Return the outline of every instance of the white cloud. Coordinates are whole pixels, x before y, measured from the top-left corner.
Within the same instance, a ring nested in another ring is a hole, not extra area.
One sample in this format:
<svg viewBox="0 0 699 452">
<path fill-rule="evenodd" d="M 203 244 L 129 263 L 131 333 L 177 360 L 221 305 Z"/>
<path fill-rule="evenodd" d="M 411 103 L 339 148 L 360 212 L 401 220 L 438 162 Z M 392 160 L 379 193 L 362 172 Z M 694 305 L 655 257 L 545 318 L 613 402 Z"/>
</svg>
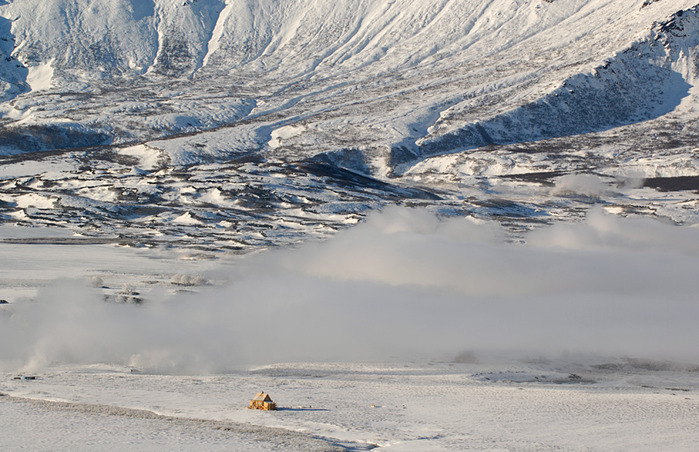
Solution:
<svg viewBox="0 0 699 452">
<path fill-rule="evenodd" d="M 579 195 L 593 197 L 598 197 L 607 194 L 610 190 L 609 186 L 600 177 L 590 174 L 569 174 L 559 178 L 552 190 L 552 194 L 557 195 Z"/>
<path fill-rule="evenodd" d="M 630 220 L 593 212 L 584 224 L 559 224 L 530 234 L 527 245 L 507 243 L 498 224 L 476 224 L 465 218 L 440 221 L 425 211 L 393 208 L 370 216 L 366 223 L 340 233 L 328 242 L 244 257 L 235 262 L 226 286 L 200 288 L 198 293 L 172 297 L 150 292 L 146 306 L 109 305 L 99 301 L 95 290 L 66 284 L 44 292 L 35 303 L 19 306 L 13 318 L 2 318 L 1 342 L 17 344 L 0 351 L 6 363 L 91 362 L 100 361 L 119 362 L 165 372 L 212 372 L 250 364 L 297 360 L 372 360 L 452 357 L 464 349 L 483 355 L 492 352 L 515 352 L 532 356 L 573 352 L 699 361 L 696 294 L 698 290 L 699 229 L 668 225 L 652 220 Z"/>
</svg>

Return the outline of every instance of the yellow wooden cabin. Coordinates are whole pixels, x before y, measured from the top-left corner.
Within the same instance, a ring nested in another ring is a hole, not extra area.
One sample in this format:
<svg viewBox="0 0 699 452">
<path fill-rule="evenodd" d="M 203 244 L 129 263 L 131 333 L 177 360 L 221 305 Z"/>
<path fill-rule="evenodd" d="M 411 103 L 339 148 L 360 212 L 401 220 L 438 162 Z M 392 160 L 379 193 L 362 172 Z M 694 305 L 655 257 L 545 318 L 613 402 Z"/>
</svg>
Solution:
<svg viewBox="0 0 699 452">
<path fill-rule="evenodd" d="M 259 392 L 250 402 L 249 408 L 251 409 L 266 410 L 264 411 L 276 410 L 276 403 L 272 401 L 271 397 L 267 393 Z"/>
</svg>

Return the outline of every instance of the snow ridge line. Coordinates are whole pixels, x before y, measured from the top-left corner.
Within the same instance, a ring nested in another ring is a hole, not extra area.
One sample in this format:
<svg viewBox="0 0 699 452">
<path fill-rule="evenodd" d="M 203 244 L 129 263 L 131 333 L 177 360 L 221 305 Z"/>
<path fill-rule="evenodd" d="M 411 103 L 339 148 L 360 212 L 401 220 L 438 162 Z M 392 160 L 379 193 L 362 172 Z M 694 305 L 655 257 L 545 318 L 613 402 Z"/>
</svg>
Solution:
<svg viewBox="0 0 699 452">
<path fill-rule="evenodd" d="M 206 44 L 206 51 L 201 61 L 201 65 L 198 70 L 207 66 L 210 58 L 215 51 L 219 49 L 220 45 L 220 41 L 225 31 L 225 23 L 230 15 L 233 8 L 233 3 L 227 3 L 222 10 L 218 13 L 217 18 L 213 27 L 208 41 Z"/>
<path fill-rule="evenodd" d="M 105 415 L 123 417 L 135 419 L 163 421 L 169 423 L 175 423 L 185 427 L 203 428 L 228 432 L 238 435 L 253 435 L 255 440 L 289 445 L 289 441 L 296 443 L 303 443 L 304 450 L 319 451 L 342 451 L 348 449 L 335 443 L 333 439 L 321 437 L 276 427 L 269 427 L 238 423 L 231 421 L 215 420 L 181 417 L 159 414 L 150 410 L 130 408 L 100 404 L 93 404 L 52 400 L 15 396 L 5 393 L 0 393 L 0 401 L 25 404 L 38 409 L 67 411 L 90 415 Z"/>
<path fill-rule="evenodd" d="M 535 100 L 493 117 L 466 124 L 458 129 L 435 137 L 425 137 L 417 141 L 421 156 L 429 156 L 493 145 L 503 145 L 603 131 L 616 127 L 658 118 L 672 112 L 691 89 L 696 68 L 687 49 L 696 45 L 697 38 L 684 32 L 685 27 L 699 27 L 699 5 L 674 13 L 664 21 L 654 23 L 645 36 L 631 43 L 612 57 L 608 58 L 587 72 L 580 72 L 567 78 L 555 89 Z M 569 111 L 577 111 L 577 116 L 570 115 Z M 616 97 L 614 102 L 607 101 Z"/>
</svg>

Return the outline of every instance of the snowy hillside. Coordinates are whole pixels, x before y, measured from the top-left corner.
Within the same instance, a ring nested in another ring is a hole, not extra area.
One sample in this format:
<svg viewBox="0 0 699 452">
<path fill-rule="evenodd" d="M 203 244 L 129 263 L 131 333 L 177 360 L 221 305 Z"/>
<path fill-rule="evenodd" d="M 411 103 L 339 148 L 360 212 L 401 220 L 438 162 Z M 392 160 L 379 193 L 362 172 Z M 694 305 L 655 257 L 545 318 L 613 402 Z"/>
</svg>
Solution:
<svg viewBox="0 0 699 452">
<path fill-rule="evenodd" d="M 15 47 L 11 53 L 31 74 L 51 67 L 51 90 L 45 84 L 5 108 L 8 127 L 12 130 L 31 124 L 47 125 L 68 120 L 95 132 L 94 144 L 104 143 L 105 133 L 115 142 L 133 141 L 231 124 L 238 142 L 214 153 L 220 155 L 246 149 L 283 149 L 284 155 L 350 148 L 358 148 L 387 157 L 401 147 L 411 153 L 432 155 L 485 145 L 520 142 L 597 131 L 661 116 L 676 108 L 694 82 L 697 18 L 691 1 L 642 3 L 602 0 L 579 2 L 573 0 L 496 2 L 482 0 L 425 2 L 414 1 L 317 0 L 224 2 L 216 0 L 184 1 L 132 1 L 29 0 L 6 3 L 0 13 L 11 26 L 4 34 Z M 243 117 L 254 121 L 253 130 L 234 127 Z M 22 81 L 15 73 L 6 81 L 19 87 Z M 293 124 L 295 132 L 271 132 Z M 40 148 L 16 143 L 24 152 Z M 46 149 L 58 146 L 46 141 Z"/>
<path fill-rule="evenodd" d="M 697 35 L 686 30 L 697 29 L 699 7 L 685 12 L 680 12 L 668 21 L 654 26 L 649 37 L 612 56 L 587 72 L 576 74 L 566 79 L 555 88 L 538 99 L 485 120 L 480 120 L 445 136 L 430 141 L 422 147 L 429 153 L 439 153 L 446 148 L 472 148 L 495 144 L 506 144 L 579 134 L 609 129 L 613 127 L 660 117 L 675 110 L 690 92 L 697 74 L 696 59 Z"/>
<path fill-rule="evenodd" d="M 501 218 L 516 231 L 560 219 L 580 217 L 591 203 L 603 203 L 611 213 L 657 215 L 679 223 L 696 223 L 699 164 L 694 144 L 699 136 L 695 85 L 699 20 L 696 1 L 556 0 L 485 1 L 349 0 L 246 1 L 24 0 L 0 4 L 1 99 L 0 108 L 0 218 L 13 224 L 58 226 L 116 242 L 182 242 L 235 250 L 331 235 L 335 230 L 360 221 L 366 211 L 392 203 L 427 206 L 440 214 Z M 660 203 L 655 189 L 665 190 Z"/>
</svg>

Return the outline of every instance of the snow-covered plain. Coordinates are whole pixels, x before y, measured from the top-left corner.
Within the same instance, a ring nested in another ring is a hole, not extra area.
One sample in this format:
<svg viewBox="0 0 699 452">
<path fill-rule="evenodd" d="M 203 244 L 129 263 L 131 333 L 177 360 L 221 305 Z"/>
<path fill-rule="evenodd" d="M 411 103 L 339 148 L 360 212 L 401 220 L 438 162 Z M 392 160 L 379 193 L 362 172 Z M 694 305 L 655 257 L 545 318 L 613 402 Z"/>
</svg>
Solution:
<svg viewBox="0 0 699 452">
<path fill-rule="evenodd" d="M 583 224 L 562 224 L 530 233 L 526 244 L 507 242 L 507 231 L 496 222 L 478 223 L 465 219 L 440 220 L 426 210 L 391 208 L 323 243 L 313 243 L 295 249 L 201 261 L 188 256 L 177 259 L 152 250 L 64 244 L 62 271 L 48 261 L 56 256 L 44 245 L 23 245 L 21 258 L 1 250 L 21 267 L 2 276 L 3 292 L 26 283 L 21 276 L 34 269 L 52 268 L 36 295 L 18 297 L 0 308 L 1 371 L 0 406 L 7 432 L 21 431 L 31 424 L 33 435 L 2 434 L 3 448 L 55 449 L 133 447 L 159 450 L 204 447 L 208 449 L 364 450 L 377 447 L 389 450 L 645 450 L 692 450 L 698 440 L 699 378 L 697 282 L 699 230 L 646 219 L 622 219 L 597 209 Z M 102 294 L 131 274 L 147 284 L 141 304 L 113 298 L 106 304 Z M 247 410 L 247 400 L 261 389 L 270 392 L 283 409 L 274 414 Z M 74 279 L 52 282 L 57 276 L 70 276 Z M 73 429 L 77 419 L 85 428 Z"/>
<path fill-rule="evenodd" d="M 146 450 L 360 450 L 414 451 L 431 450 L 665 450 L 692 451 L 698 439 L 699 383 L 696 370 L 647 370 L 642 363 L 631 364 L 599 362 L 597 366 L 542 364 L 517 364 L 503 365 L 444 363 L 368 364 L 298 364 L 268 366 L 226 375 L 187 377 L 140 374 L 126 368 L 103 366 L 56 368 L 38 375 L 35 381 L 11 380 L 13 374 L 3 374 L 2 391 L 13 395 L 0 398 L 2 420 L 0 446 L 9 451 L 22 445 L 31 450 L 112 450 L 119 447 Z M 263 389 L 270 392 L 282 409 L 275 412 L 257 412 L 246 409 L 247 400 Z"/>
</svg>

